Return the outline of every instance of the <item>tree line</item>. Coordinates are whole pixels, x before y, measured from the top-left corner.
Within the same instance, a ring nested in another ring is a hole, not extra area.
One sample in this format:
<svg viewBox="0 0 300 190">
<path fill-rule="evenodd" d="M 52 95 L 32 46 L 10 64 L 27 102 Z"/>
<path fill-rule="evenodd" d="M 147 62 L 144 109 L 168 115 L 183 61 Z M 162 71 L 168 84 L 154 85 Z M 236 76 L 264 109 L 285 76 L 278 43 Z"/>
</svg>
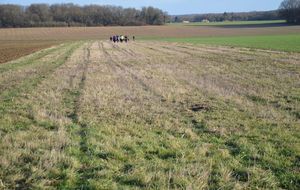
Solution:
<svg viewBox="0 0 300 190">
<path fill-rule="evenodd" d="M 8 4 L 0 5 L 0 27 L 39 27 L 43 26 L 47 27 L 60 26 L 127 26 L 150 25 L 161 25 L 168 21 L 169 17 L 167 13 L 157 8 L 151 7 L 144 7 L 140 10 L 133 8 L 124 8 L 117 6 L 109 6 L 93 5 L 81 6 L 73 4 L 55 4 L 51 5 L 45 4 L 32 4 L 29 6 L 24 6 Z"/>
<path fill-rule="evenodd" d="M 243 21 L 266 20 L 275 20 L 284 19 L 288 22 L 286 23 L 296 24 L 300 24 L 300 0 L 283 0 L 278 9 L 279 10 L 267 11 L 256 11 L 250 12 L 230 13 L 226 12 L 222 13 L 212 14 L 196 14 L 188 15 L 172 16 L 171 21 L 174 22 L 190 21 L 191 22 L 200 22 L 204 20 L 207 20 L 211 22 L 232 21 Z"/>
<path fill-rule="evenodd" d="M 55 4 L 51 5 L 45 4 L 32 4 L 29 6 L 24 6 L 8 4 L 0 4 L 0 27 L 39 27 L 43 26 L 47 27 L 60 26 L 128 26 L 151 25 L 161 25 L 167 22 L 180 22 L 184 21 L 199 22 L 206 20 L 213 22 L 228 21 L 242 21 L 265 20 L 273 20 L 284 19 L 289 23 L 293 23 L 300 24 L 300 0 L 284 0 L 281 4 L 278 10 L 270 11 L 259 11 L 249 12 L 233 13 L 201 14 L 170 16 L 165 12 L 157 8 L 151 7 L 143 7 L 141 10 L 133 8 L 124 8 L 117 6 L 108 6 L 94 5 L 80 6 L 73 4 Z"/>
<path fill-rule="evenodd" d="M 234 13 L 230 12 L 218 13 L 200 14 L 184 15 L 176 16 L 172 16 L 171 20 L 174 22 L 190 21 L 191 22 L 200 22 L 204 20 L 207 20 L 211 22 L 233 21 L 245 21 L 266 20 L 276 20 L 280 19 L 280 14 L 279 16 L 278 11 L 254 11 L 252 12 L 238 12 Z"/>
</svg>

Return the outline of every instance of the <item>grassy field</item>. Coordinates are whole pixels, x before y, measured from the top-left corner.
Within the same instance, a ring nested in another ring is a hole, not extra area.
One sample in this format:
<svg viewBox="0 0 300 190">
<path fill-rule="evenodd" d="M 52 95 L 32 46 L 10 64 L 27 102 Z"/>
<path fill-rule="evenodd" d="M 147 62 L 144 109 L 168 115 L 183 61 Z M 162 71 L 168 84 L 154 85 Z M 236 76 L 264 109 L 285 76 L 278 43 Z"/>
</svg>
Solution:
<svg viewBox="0 0 300 190">
<path fill-rule="evenodd" d="M 243 47 L 261 49 L 275 50 L 291 52 L 300 52 L 300 34 L 295 34 L 293 35 L 274 35 L 252 36 L 247 36 L 225 37 L 203 37 L 181 38 L 166 38 L 164 39 L 160 38 L 156 38 L 156 40 L 160 40 L 172 42 L 182 42 L 196 44 L 220 45 Z"/>
<path fill-rule="evenodd" d="M 211 23 L 205 26 L 201 23 L 175 24 L 164 26 L 122 27 L 96 27 L 0 29 L 0 105 L 0 189 L 184 189 L 300 189 L 300 37 L 300 26 L 281 25 L 283 21 Z M 126 44 L 112 44 L 107 41 L 108 37 L 114 34 L 124 34 L 137 36 L 137 41 Z"/>
<path fill-rule="evenodd" d="M 122 34 L 132 36 L 136 36 L 136 39 L 147 39 L 184 38 L 200 38 L 209 37 L 222 37 L 226 40 L 225 37 L 236 36 L 287 35 L 295 34 L 296 35 L 300 33 L 300 26 L 284 25 L 278 25 L 283 21 L 257 21 L 253 22 L 249 21 L 249 22 L 212 23 L 207 26 L 190 27 L 182 24 L 178 24 L 162 26 L 147 26 L 125 27 L 68 27 L 46 28 L 14 28 L 0 29 L 0 63 L 6 62 L 31 53 L 46 47 L 65 42 L 81 40 L 92 40 L 107 39 L 111 36 L 117 34 Z M 205 41 L 213 41 L 212 38 Z M 200 23 L 190 23 L 198 25 Z M 272 43 L 268 45 L 274 47 Z M 297 41 L 290 43 L 299 43 Z M 250 37 L 250 44 L 252 41 Z M 267 44 L 261 44 L 265 46 Z M 289 46 L 290 44 L 285 45 Z"/>
<path fill-rule="evenodd" d="M 0 189 L 290 189 L 295 190 L 300 188 L 300 62 L 300 54 L 236 48 L 203 46 L 181 43 L 141 41 L 124 44 L 112 44 L 105 41 L 90 40 L 64 43 L 0 65 Z"/>
</svg>

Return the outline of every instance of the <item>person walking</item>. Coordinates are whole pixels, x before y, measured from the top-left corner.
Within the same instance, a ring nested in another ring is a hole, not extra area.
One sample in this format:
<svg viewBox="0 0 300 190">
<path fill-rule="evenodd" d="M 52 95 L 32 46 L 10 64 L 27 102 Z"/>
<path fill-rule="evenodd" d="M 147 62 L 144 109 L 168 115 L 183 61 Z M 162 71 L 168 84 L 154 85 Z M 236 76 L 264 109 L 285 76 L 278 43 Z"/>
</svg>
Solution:
<svg viewBox="0 0 300 190">
<path fill-rule="evenodd" d="M 120 42 L 123 42 L 124 41 L 124 37 L 125 36 L 121 35 L 120 40 Z"/>
</svg>

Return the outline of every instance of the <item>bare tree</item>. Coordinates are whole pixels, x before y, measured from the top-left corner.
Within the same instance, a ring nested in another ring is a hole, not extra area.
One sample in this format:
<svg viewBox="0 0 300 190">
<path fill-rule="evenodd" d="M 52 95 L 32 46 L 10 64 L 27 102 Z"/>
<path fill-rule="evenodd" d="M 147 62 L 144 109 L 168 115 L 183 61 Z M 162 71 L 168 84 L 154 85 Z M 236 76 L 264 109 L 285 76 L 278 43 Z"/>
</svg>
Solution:
<svg viewBox="0 0 300 190">
<path fill-rule="evenodd" d="M 279 8 L 279 12 L 282 17 L 289 23 L 300 23 L 300 0 L 284 0 L 281 4 Z"/>
<path fill-rule="evenodd" d="M 15 5 L 1 5 L 0 8 L 0 27 L 20 27 L 25 25 L 25 14 L 21 6 Z"/>
<path fill-rule="evenodd" d="M 101 26 L 118 25 L 122 26 L 131 25 L 160 25 L 165 23 L 169 18 L 166 12 L 156 8 L 150 7 L 146 7 L 141 10 L 130 8 L 124 8 L 117 6 L 111 6 L 89 5 L 84 7 L 72 4 L 55 4 L 50 6 L 47 4 L 33 4 L 26 8 L 16 5 L 0 5 L 0 27 L 12 27 L 35 26 Z"/>
<path fill-rule="evenodd" d="M 149 6 L 151 7 L 143 7 L 141 12 L 141 16 L 146 24 L 155 25 L 160 25 L 164 24 L 164 12 L 162 10 Z"/>
<path fill-rule="evenodd" d="M 49 6 L 46 4 L 31 4 L 26 10 L 27 16 L 29 17 L 30 21 L 37 22 L 45 22 L 53 20 L 52 19 L 49 10 Z"/>
</svg>

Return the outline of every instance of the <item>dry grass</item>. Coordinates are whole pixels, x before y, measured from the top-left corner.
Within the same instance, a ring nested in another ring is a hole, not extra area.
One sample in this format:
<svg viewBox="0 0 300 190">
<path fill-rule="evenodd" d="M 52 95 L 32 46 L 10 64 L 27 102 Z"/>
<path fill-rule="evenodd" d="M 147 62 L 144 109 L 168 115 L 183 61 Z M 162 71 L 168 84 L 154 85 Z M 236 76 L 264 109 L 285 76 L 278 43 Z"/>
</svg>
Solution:
<svg viewBox="0 0 300 190">
<path fill-rule="evenodd" d="M 236 48 L 215 47 L 159 42 L 134 42 L 126 44 L 114 44 L 104 41 L 93 41 L 82 44 L 66 44 L 52 48 L 1 66 L 0 71 L 9 72 L 1 78 L 0 88 L 5 90 L 1 92 L 0 123 L 0 184 L 4 189 L 25 188 L 98 189 L 279 189 L 299 189 L 299 121 L 300 105 L 299 101 L 300 55 L 296 53 L 286 53 Z M 61 60 L 55 67 L 52 60 Z"/>
</svg>

